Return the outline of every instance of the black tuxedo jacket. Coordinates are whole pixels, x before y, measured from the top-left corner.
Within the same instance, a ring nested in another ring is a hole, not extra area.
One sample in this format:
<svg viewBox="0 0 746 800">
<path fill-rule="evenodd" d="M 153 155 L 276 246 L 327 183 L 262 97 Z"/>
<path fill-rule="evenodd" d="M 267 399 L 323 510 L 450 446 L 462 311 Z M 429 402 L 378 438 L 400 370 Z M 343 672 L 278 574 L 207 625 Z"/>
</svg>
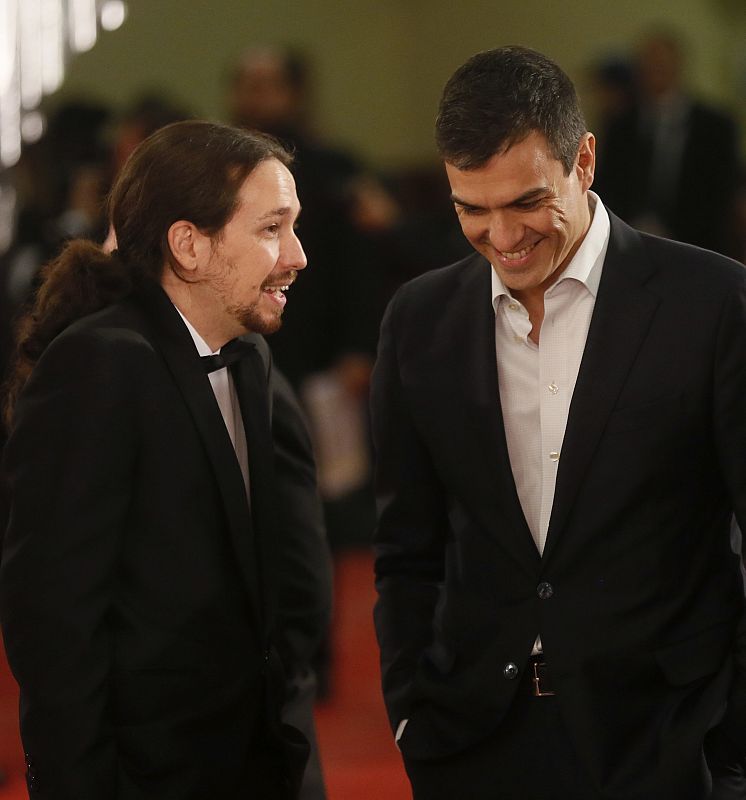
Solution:
<svg viewBox="0 0 746 800">
<path fill-rule="evenodd" d="M 278 607 L 277 566 L 289 560 L 275 536 L 287 519 L 277 511 L 268 389 L 268 355 L 264 341 L 255 336 L 256 353 L 242 362 L 244 422 L 249 446 L 250 504 L 233 447 L 189 332 L 161 288 L 154 285 L 67 328 L 43 353 L 19 402 L 4 460 L 13 499 L 0 572 L 0 608 L 8 659 L 21 688 L 21 725 L 32 797 L 77 800 L 170 800 L 212 797 L 283 798 L 293 796 L 305 758 L 303 737 L 278 722 L 284 675 L 275 645 Z M 294 615 L 286 597 L 279 597 L 280 614 Z M 291 591 L 303 594 L 302 582 Z"/>
<path fill-rule="evenodd" d="M 512 475 L 500 409 L 489 264 L 479 255 L 413 280 L 396 294 L 384 319 L 372 395 L 380 521 L 376 537 L 378 601 L 375 616 L 382 657 L 384 692 L 392 725 L 410 719 L 399 744 L 406 758 L 437 758 L 466 747 L 497 729 L 518 685 L 511 664 L 523 671 L 538 633 L 558 687 L 558 701 L 576 747 L 603 799 L 703 798 L 702 739 L 719 722 L 718 739 L 728 758 L 746 754 L 746 634 L 740 560 L 732 550 L 729 532 L 733 512 L 746 529 L 746 270 L 712 253 L 637 233 L 612 215 L 611 239 L 565 432 L 545 553 L 540 558 L 523 515 Z"/>
</svg>

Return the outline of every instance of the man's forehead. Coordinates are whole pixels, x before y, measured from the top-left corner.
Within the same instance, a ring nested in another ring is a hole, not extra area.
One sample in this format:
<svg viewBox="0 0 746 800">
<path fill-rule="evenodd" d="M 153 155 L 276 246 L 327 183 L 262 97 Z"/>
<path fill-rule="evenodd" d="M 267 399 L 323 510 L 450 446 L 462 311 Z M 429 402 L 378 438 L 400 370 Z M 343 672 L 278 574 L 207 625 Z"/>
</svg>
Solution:
<svg viewBox="0 0 746 800">
<path fill-rule="evenodd" d="M 536 168 L 538 164 L 547 165 L 556 164 L 561 166 L 561 162 L 553 153 L 549 144 L 544 136 L 536 131 L 526 136 L 497 151 L 486 161 L 477 166 L 462 168 L 453 163 L 446 161 L 445 166 L 448 174 L 460 174 L 465 176 L 478 175 L 487 171 L 505 168 Z"/>
<path fill-rule="evenodd" d="M 246 178 L 238 194 L 240 206 L 261 218 L 268 216 L 288 213 L 299 208 L 294 179 L 289 169 L 277 159 L 268 159 L 257 166 Z"/>
</svg>

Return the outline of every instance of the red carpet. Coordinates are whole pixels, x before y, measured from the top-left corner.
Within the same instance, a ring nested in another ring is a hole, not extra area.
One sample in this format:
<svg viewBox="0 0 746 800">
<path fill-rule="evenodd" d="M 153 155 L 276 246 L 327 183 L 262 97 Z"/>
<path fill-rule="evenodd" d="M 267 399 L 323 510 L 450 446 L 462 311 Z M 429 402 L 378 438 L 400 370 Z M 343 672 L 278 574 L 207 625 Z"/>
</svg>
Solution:
<svg viewBox="0 0 746 800">
<path fill-rule="evenodd" d="M 393 743 L 380 695 L 378 661 L 371 615 L 374 599 L 371 559 L 367 552 L 349 552 L 338 557 L 335 578 L 334 662 L 331 697 L 317 711 L 318 734 L 328 793 L 328 800 L 410 800 L 411 795 L 398 753 Z M 25 800 L 27 795 L 23 778 L 23 758 L 17 730 L 17 689 L 4 660 L 0 665 L 0 766 L 7 775 L 7 782 L 0 789 L 0 800 Z"/>
<path fill-rule="evenodd" d="M 374 599 L 372 559 L 368 553 L 352 551 L 339 556 L 335 572 L 335 603 L 332 695 L 329 701 L 319 707 L 316 714 L 320 749 L 328 791 L 328 800 L 410 800 L 411 792 L 387 720 L 380 692 L 378 657 L 372 620 L 372 610 Z"/>
</svg>

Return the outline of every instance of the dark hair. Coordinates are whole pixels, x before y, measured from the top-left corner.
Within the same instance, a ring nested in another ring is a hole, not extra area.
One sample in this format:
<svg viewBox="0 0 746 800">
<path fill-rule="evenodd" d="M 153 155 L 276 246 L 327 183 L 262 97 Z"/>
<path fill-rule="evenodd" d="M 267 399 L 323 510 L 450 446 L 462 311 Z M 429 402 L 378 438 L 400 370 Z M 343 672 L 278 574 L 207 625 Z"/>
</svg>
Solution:
<svg viewBox="0 0 746 800">
<path fill-rule="evenodd" d="M 117 237 L 117 250 L 110 255 L 94 243 L 79 240 L 69 243 L 57 258 L 43 268 L 40 283 L 31 308 L 17 324 L 15 362 L 6 386 L 5 421 L 9 428 L 16 399 L 45 348 L 58 334 L 76 320 L 120 300 L 142 282 L 159 282 L 169 256 L 167 233 L 173 222 L 184 218 L 210 236 L 218 234 L 237 210 L 239 190 L 248 176 L 261 162 L 273 158 L 288 166 L 292 159 L 286 150 L 271 137 L 210 122 L 190 120 L 167 125 L 140 144 L 125 164 L 109 196 L 109 215 Z"/>
<path fill-rule="evenodd" d="M 159 130 L 137 147 L 118 177 L 109 197 L 109 215 L 116 234 L 119 255 L 142 275 L 158 280 L 168 255 L 167 234 L 171 224 L 180 219 L 188 220 L 205 233 L 213 235 L 223 228 L 237 209 L 239 188 L 257 165 L 271 157 L 288 166 L 292 158 L 278 142 L 266 135 L 203 121 L 194 120 L 174 123 Z"/>
<path fill-rule="evenodd" d="M 76 319 L 118 300 L 127 295 L 132 289 L 132 277 L 128 268 L 122 261 L 106 253 L 92 241 L 76 240 L 66 244 L 59 255 L 43 267 L 40 273 L 40 282 L 30 309 L 21 316 L 15 328 L 15 350 L 12 367 L 4 388 L 3 420 L 8 431 L 12 426 L 12 418 L 16 402 L 36 363 L 49 343 Z"/>
<path fill-rule="evenodd" d="M 442 157 L 457 168 L 466 170 L 481 167 L 496 154 L 505 151 L 534 132 L 543 134 L 555 158 L 562 162 L 566 175 L 570 172 L 576 159 L 580 140 L 587 130 L 574 87 L 568 76 L 550 59 L 534 50 L 517 46 L 507 46 L 476 54 L 456 71 L 445 86 L 436 122 L 436 142 Z"/>
</svg>

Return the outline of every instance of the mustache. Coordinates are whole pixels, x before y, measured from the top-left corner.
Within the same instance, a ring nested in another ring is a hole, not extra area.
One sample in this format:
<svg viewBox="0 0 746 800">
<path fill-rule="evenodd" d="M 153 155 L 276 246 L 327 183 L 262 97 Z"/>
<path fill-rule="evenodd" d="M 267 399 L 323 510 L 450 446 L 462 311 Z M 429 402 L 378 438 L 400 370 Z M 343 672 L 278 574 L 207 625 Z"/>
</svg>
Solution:
<svg viewBox="0 0 746 800">
<path fill-rule="evenodd" d="M 290 285 L 296 280 L 298 274 L 297 270 L 290 270 L 283 273 L 273 274 L 267 277 L 260 286 L 263 289 L 273 286 Z"/>
</svg>

